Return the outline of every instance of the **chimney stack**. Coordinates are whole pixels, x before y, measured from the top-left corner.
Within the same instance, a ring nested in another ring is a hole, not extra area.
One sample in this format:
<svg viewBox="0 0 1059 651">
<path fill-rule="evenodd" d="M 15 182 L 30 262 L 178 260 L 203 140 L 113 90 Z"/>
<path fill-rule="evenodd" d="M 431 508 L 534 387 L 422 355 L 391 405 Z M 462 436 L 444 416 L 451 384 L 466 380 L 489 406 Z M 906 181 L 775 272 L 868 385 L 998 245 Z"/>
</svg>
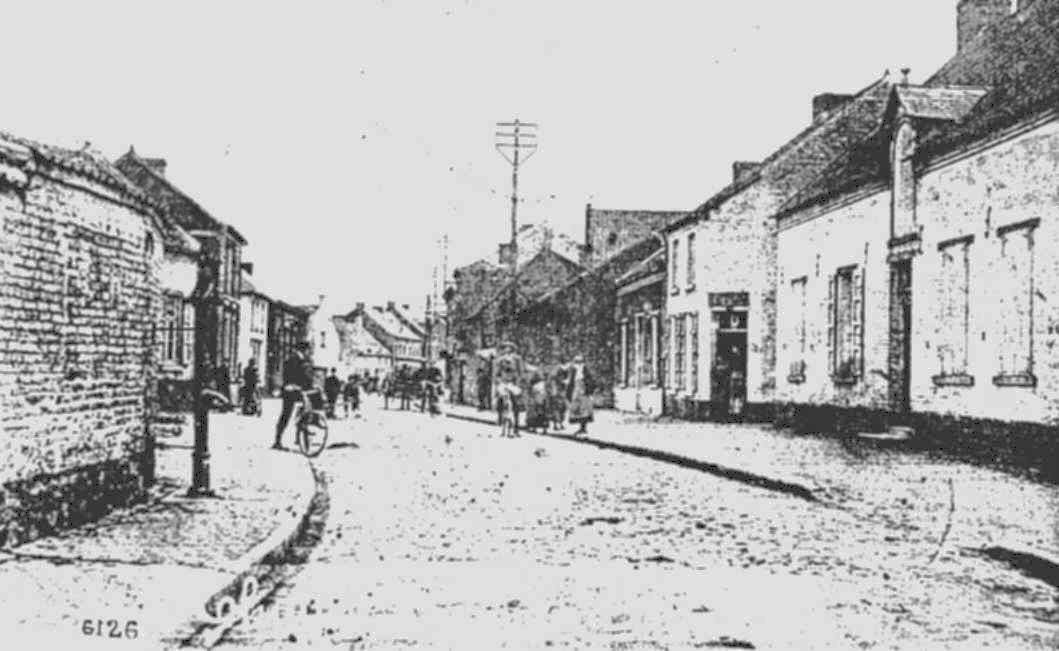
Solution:
<svg viewBox="0 0 1059 651">
<path fill-rule="evenodd" d="M 387 301 L 386 306 L 387 310 L 391 311 L 395 309 L 395 302 L 393 301 Z"/>
<path fill-rule="evenodd" d="M 1030 0 L 960 0 L 957 9 L 957 52 L 962 51 L 972 43 L 984 30 L 1007 17 L 1016 13 L 1030 4 Z"/>
<path fill-rule="evenodd" d="M 740 183 L 744 181 L 760 168 L 761 163 L 754 161 L 737 161 L 732 164 L 733 183 Z"/>
<path fill-rule="evenodd" d="M 356 302 L 355 307 L 356 311 L 360 312 L 364 311 L 365 306 L 365 302 Z"/>
<path fill-rule="evenodd" d="M 814 123 L 818 121 L 827 114 L 847 104 L 853 100 L 854 96 L 849 94 L 827 93 L 815 95 L 812 101 L 812 114 Z"/>
<path fill-rule="evenodd" d="M 164 158 L 144 158 L 143 161 L 149 169 L 160 176 L 165 177 L 167 162 Z"/>
</svg>

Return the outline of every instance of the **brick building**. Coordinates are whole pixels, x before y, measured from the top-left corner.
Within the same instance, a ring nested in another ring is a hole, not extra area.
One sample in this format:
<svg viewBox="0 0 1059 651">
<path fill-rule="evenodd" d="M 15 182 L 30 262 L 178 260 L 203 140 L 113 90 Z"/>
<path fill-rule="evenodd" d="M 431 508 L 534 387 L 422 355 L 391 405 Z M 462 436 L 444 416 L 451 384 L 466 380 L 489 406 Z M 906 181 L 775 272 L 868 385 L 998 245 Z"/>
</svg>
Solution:
<svg viewBox="0 0 1059 651">
<path fill-rule="evenodd" d="M 276 396 L 283 388 L 282 374 L 283 364 L 294 352 L 295 344 L 308 340 L 309 320 L 310 315 L 308 310 L 274 298 L 268 305 L 266 348 L 266 389 Z"/>
<path fill-rule="evenodd" d="M 591 269 L 578 274 L 563 285 L 548 292 L 531 302 L 519 313 L 513 339 L 527 361 L 546 368 L 571 362 L 576 355 L 581 354 L 596 383 L 596 401 L 601 406 L 614 406 L 613 388 L 617 380 L 621 334 L 626 329 L 615 320 L 617 305 L 617 280 L 648 257 L 661 249 L 660 238 L 650 235 L 608 256 Z"/>
<path fill-rule="evenodd" d="M 585 210 L 585 241 L 582 247 L 582 265 L 588 268 L 592 268 L 629 246 L 659 231 L 672 222 L 684 216 L 686 212 L 670 211 L 607 209 L 594 208 L 588 203 Z"/>
<path fill-rule="evenodd" d="M 778 326 L 781 340 L 778 397 L 786 406 L 782 419 L 804 428 L 873 431 L 892 425 L 913 426 L 918 444 L 976 458 L 1019 464 L 1056 477 L 1059 376 L 1059 315 L 1054 298 L 1059 292 L 1058 224 L 1054 214 L 1059 201 L 1059 44 L 1054 31 L 1059 19 L 1059 0 L 1024 2 L 966 0 L 958 5 L 958 52 L 921 86 L 902 82 L 888 87 L 879 130 L 855 140 L 853 148 L 777 212 L 781 302 Z"/>
<path fill-rule="evenodd" d="M 215 218 L 194 200 L 165 177 L 167 163 L 164 159 L 140 157 L 132 147 L 114 163 L 120 171 L 158 204 L 169 218 L 199 241 L 203 254 L 220 261 L 218 323 L 216 358 L 210 365 L 226 364 L 234 380 L 238 372 L 239 315 L 242 269 L 242 250 L 247 241 L 237 230 Z M 180 306 L 187 313 L 187 305 Z"/>
<path fill-rule="evenodd" d="M 153 478 L 153 451 L 147 427 L 156 399 L 157 329 L 161 315 L 163 281 L 181 291 L 179 259 L 193 257 L 195 243 L 159 215 L 152 201 L 100 155 L 88 149 L 69 151 L 0 134 L 0 333 L 0 451 L 0 545 L 14 545 L 100 516 L 113 507 L 137 501 Z"/>
<path fill-rule="evenodd" d="M 884 78 L 854 95 L 822 94 L 813 99 L 811 124 L 760 163 L 736 162 L 730 184 L 686 216 L 664 229 L 668 240 L 666 305 L 668 352 L 665 402 L 669 412 L 680 417 L 771 421 L 775 389 L 776 210 L 845 153 L 850 140 L 870 134 L 879 126 L 890 83 Z"/>
</svg>

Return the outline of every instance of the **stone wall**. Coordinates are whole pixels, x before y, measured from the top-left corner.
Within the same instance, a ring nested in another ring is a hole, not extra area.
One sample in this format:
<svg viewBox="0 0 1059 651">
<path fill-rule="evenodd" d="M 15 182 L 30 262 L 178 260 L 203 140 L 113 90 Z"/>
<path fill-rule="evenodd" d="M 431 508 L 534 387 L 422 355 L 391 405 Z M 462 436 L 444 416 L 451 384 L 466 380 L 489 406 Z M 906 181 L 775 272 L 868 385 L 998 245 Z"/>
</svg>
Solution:
<svg viewBox="0 0 1059 651">
<path fill-rule="evenodd" d="M 160 233 L 151 230 L 143 214 L 120 201 L 104 186 L 56 170 L 53 177 L 30 173 L 28 189 L 0 185 L 0 412 L 2 416 L 0 447 L 0 544 L 13 545 L 101 515 L 111 508 L 138 500 L 151 477 L 154 450 L 146 431 L 155 392 L 154 330 L 160 318 L 161 293 L 156 270 L 161 261 Z"/>
</svg>

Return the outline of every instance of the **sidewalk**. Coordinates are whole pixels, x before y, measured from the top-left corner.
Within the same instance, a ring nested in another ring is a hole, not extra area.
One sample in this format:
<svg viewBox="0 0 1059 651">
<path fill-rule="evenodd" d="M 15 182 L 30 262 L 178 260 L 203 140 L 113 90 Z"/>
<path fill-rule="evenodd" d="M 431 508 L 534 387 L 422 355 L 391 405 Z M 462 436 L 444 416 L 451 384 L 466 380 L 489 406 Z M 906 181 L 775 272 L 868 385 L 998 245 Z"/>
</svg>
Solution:
<svg viewBox="0 0 1059 651">
<path fill-rule="evenodd" d="M 856 517 L 878 522 L 909 537 L 931 537 L 938 542 L 938 559 L 995 548 L 1034 555 L 1057 565 L 1059 556 L 1059 487 L 1019 478 L 992 469 L 930 457 L 924 454 L 892 451 L 882 446 L 850 445 L 839 439 L 803 436 L 761 425 L 736 425 L 663 420 L 611 411 L 597 411 L 586 438 L 635 453 L 650 451 L 711 465 L 711 471 L 761 486 L 776 485 L 808 490 L 807 496 L 853 513 Z M 494 414 L 469 407 L 445 405 L 452 416 L 493 422 Z M 1054 566 L 1038 573 L 1048 576 L 1056 570 Z"/>
<path fill-rule="evenodd" d="M 100 648 L 159 649 L 165 640 L 194 634 L 195 623 L 208 619 L 203 606 L 217 594 L 238 584 L 252 566 L 295 532 L 314 494 L 314 477 L 305 458 L 294 452 L 271 452 L 273 401 L 267 401 L 263 419 L 227 414 L 211 414 L 211 481 L 217 499 L 186 498 L 191 472 L 192 435 L 158 441 L 156 498 L 144 505 L 115 512 L 95 523 L 23 545 L 0 555 L 0 608 L 4 613 L 0 636 L 14 648 L 40 647 L 42 642 L 57 642 L 56 648 Z"/>
</svg>

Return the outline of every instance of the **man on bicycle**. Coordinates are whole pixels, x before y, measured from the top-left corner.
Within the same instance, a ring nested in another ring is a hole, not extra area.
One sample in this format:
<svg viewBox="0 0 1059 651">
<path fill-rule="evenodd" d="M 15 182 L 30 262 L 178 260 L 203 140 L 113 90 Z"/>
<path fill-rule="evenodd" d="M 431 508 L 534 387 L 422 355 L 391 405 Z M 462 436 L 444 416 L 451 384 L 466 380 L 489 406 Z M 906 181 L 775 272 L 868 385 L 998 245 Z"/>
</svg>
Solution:
<svg viewBox="0 0 1059 651">
<path fill-rule="evenodd" d="M 272 449 L 282 450 L 282 435 L 292 416 L 295 406 L 304 400 L 304 392 L 311 389 L 313 385 L 313 368 L 308 356 L 310 345 L 306 342 L 300 342 L 294 346 L 294 352 L 286 361 L 283 368 L 282 409 L 276 426 L 275 439 Z"/>
<path fill-rule="evenodd" d="M 502 419 L 501 406 L 501 400 L 510 401 L 511 408 L 514 415 L 516 432 L 518 419 L 519 403 L 522 392 L 521 387 L 525 371 L 525 365 L 521 357 L 515 350 L 514 344 L 509 341 L 504 341 L 500 347 L 500 354 L 495 363 L 495 379 L 492 385 L 496 387 L 496 404 L 498 411 L 498 417 Z"/>
</svg>

